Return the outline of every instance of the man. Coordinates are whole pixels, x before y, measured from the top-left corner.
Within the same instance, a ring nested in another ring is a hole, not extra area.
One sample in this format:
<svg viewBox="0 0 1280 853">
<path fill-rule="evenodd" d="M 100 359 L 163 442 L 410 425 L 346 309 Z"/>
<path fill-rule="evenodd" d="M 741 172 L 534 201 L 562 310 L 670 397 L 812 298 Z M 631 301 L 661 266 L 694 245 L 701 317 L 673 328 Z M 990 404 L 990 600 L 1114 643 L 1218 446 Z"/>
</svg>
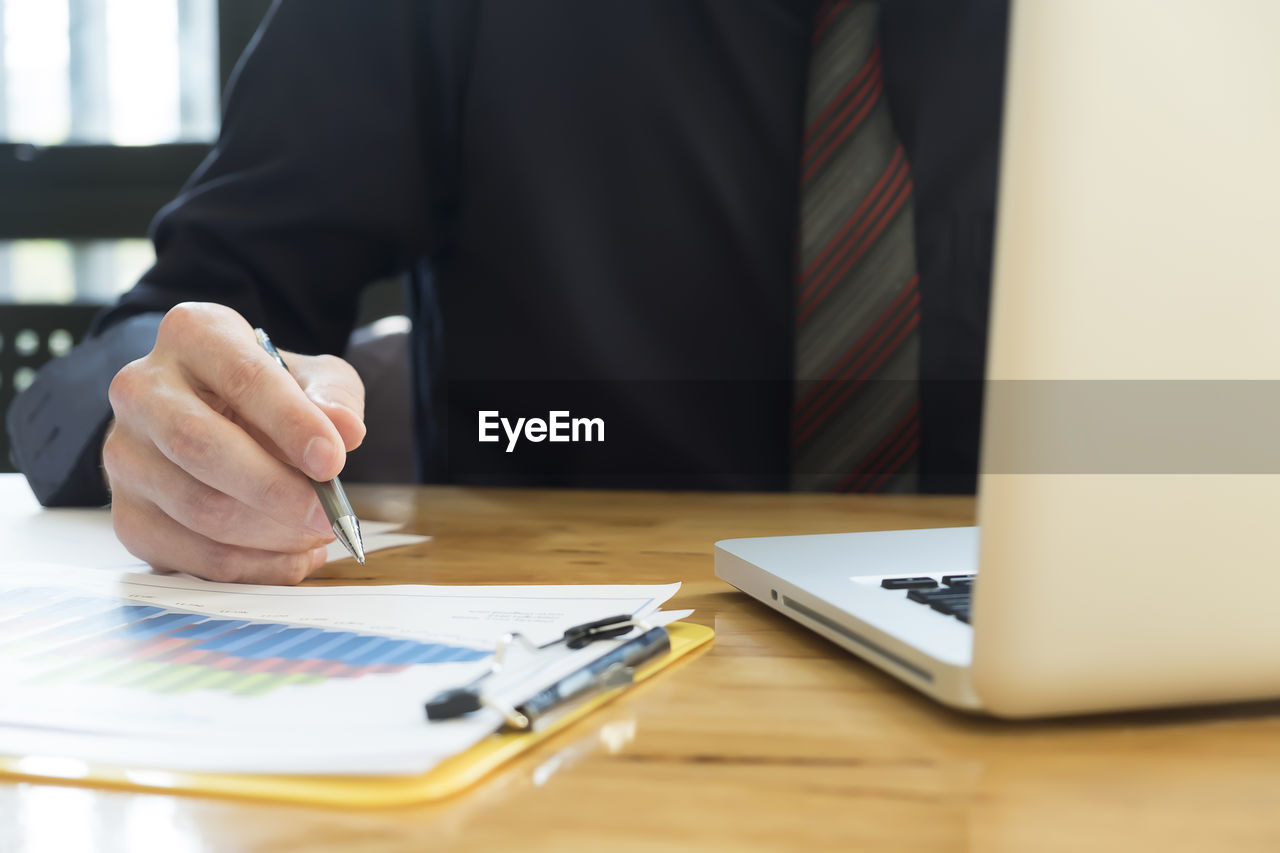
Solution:
<svg viewBox="0 0 1280 853">
<path fill-rule="evenodd" d="M 341 354 L 364 282 L 411 269 L 418 477 L 424 481 L 714 488 L 788 487 L 795 301 L 793 290 L 806 94 L 816 24 L 859 4 L 790 0 L 617 0 L 378 2 L 281 0 L 235 74 L 218 147 L 154 225 L 158 263 L 96 326 L 96 338 L 49 366 L 9 413 L 17 459 L 45 504 L 105 502 L 98 452 L 111 486 L 116 531 L 133 552 L 155 565 L 220 579 L 294 583 L 321 564 L 329 527 L 303 475 L 329 480 L 365 435 L 362 387 L 351 366 L 333 356 L 288 355 L 292 379 L 260 352 L 251 326 L 264 326 L 283 349 Z M 913 218 L 921 304 L 919 488 L 930 492 L 972 488 L 984 336 L 1006 12 L 1002 0 L 884 2 L 880 22 L 884 93 L 915 180 Z M 599 440 L 545 441 L 556 411 L 601 426 Z"/>
</svg>

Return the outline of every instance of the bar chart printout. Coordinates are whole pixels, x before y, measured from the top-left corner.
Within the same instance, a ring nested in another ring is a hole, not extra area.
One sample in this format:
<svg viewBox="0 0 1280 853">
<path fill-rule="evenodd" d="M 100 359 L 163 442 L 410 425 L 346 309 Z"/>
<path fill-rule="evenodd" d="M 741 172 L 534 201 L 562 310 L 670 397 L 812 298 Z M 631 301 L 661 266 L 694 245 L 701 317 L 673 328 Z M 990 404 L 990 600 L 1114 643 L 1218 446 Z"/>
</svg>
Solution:
<svg viewBox="0 0 1280 853">
<path fill-rule="evenodd" d="M 16 658 L 29 667 L 28 683 L 52 685 L 76 683 L 123 687 L 171 695 L 209 689 L 244 696 L 265 694 L 282 687 L 400 672 L 416 664 L 479 661 L 489 656 L 488 650 L 264 621 L 218 618 L 151 605 L 130 604 L 104 596 L 81 595 L 58 587 L 35 587 L 9 592 L 0 603 L 0 632 L 20 637 L 0 644 L 0 654 Z"/>
<path fill-rule="evenodd" d="M 497 727 L 501 717 L 487 710 L 457 721 L 427 723 L 422 702 L 442 690 L 466 684 L 488 668 L 496 639 L 517 630 L 539 643 L 558 637 L 570 626 L 620 613 L 650 617 L 680 585 L 622 586 L 431 587 L 418 585 L 290 588 L 210 583 L 179 575 L 136 574 L 25 563 L 0 564 L 0 756 L 66 757 L 118 766 L 239 773 L 419 773 L 481 739 Z"/>
</svg>

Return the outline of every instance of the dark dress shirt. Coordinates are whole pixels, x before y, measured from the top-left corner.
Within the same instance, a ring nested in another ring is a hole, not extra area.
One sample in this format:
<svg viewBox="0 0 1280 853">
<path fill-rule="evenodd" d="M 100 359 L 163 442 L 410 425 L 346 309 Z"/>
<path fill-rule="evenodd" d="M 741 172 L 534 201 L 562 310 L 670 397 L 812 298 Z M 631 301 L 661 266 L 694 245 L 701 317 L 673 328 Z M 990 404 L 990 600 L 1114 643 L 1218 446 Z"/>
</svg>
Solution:
<svg viewBox="0 0 1280 853">
<path fill-rule="evenodd" d="M 786 487 L 793 316 L 793 252 L 812 0 L 284 0 L 275 6 L 233 77 L 220 139 L 211 155 L 153 225 L 157 265 L 96 322 L 94 339 L 46 367 L 7 418 L 17 460 L 44 504 L 105 503 L 97 455 L 109 413 L 105 390 L 115 370 L 152 346 L 160 313 L 184 300 L 221 301 L 267 329 L 283 349 L 342 353 L 363 284 L 409 270 L 418 454 L 417 478 L 437 482 L 772 489 Z M 916 177 L 915 211 L 922 297 L 922 489 L 963 492 L 973 487 L 989 276 L 1006 20 L 1005 0 L 899 0 L 882 6 L 887 96 Z M 606 422 L 603 443 L 479 443 L 477 413 L 485 409 L 512 420 L 560 410 Z"/>
</svg>

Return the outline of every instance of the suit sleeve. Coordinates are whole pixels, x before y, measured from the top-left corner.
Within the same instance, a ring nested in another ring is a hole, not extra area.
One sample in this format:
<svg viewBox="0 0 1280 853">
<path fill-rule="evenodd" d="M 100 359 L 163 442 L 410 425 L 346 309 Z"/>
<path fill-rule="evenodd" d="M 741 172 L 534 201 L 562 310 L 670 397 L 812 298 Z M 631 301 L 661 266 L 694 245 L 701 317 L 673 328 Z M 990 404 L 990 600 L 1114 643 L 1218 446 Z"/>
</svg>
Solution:
<svg viewBox="0 0 1280 853">
<path fill-rule="evenodd" d="M 44 505 L 95 505 L 109 500 L 99 469 L 100 442 L 111 414 L 105 389 L 121 366 L 151 350 L 162 312 L 183 301 L 214 301 L 233 307 L 252 323 L 266 327 L 280 346 L 298 351 L 341 353 L 353 325 L 360 291 L 366 283 L 393 274 L 432 249 L 434 211 L 440 208 L 427 174 L 438 157 L 427 125 L 430 74 L 423 74 L 421 45 L 440 42 L 443 34 L 422 31 L 427 17 L 416 0 L 277 0 L 232 76 L 218 143 L 175 200 L 159 213 L 151 229 L 158 260 L 140 282 L 97 318 L 89 339 L 69 354 L 46 365 L 9 410 L 7 421 L 15 461 Z"/>
</svg>

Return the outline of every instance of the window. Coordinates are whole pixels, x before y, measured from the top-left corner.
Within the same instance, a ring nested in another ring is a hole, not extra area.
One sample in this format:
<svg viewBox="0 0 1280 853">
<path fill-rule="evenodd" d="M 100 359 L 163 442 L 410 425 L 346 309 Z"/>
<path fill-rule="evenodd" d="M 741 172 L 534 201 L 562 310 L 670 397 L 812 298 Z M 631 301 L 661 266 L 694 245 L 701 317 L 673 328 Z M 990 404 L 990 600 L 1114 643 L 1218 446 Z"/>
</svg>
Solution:
<svg viewBox="0 0 1280 853">
<path fill-rule="evenodd" d="M 214 0 L 0 0 L 0 105 L 0 132 L 8 142 L 52 145 L 69 143 L 148 145 L 185 141 L 209 143 L 216 137 L 218 116 L 217 6 Z"/>
<path fill-rule="evenodd" d="M 0 0 L 0 302 L 105 302 L 130 284 L 151 263 L 150 245 L 143 239 L 152 216 L 169 201 L 206 153 L 217 134 L 221 90 L 270 3 L 263 0 Z"/>
</svg>

